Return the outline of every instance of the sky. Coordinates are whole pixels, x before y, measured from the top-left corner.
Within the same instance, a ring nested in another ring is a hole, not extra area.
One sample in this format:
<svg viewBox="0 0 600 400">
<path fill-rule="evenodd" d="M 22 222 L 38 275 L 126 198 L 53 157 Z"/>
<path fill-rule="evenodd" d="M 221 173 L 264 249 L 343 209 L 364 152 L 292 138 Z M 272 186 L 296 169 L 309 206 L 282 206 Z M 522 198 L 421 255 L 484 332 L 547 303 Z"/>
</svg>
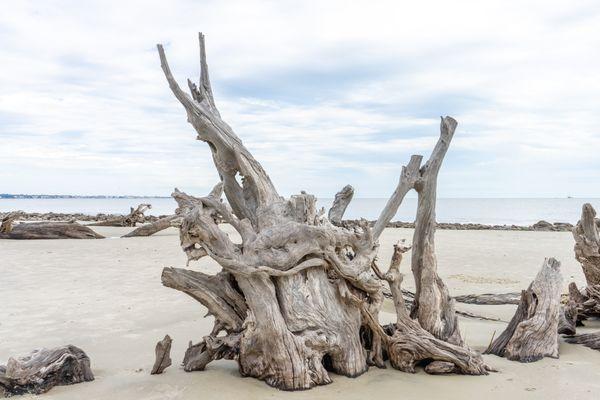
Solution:
<svg viewBox="0 0 600 400">
<path fill-rule="evenodd" d="M 205 34 L 212 87 L 220 113 L 270 175 L 280 193 L 286 196 L 303 191 L 330 198 L 346 184 L 354 185 L 356 197 L 388 197 L 397 184 L 401 168 L 414 153 L 428 157 L 439 136 L 439 117 L 448 114 L 460 122 L 438 178 L 439 197 L 600 197 L 600 1 L 295 1 L 7 1 L 0 16 L 0 193 L 107 195 L 169 195 L 174 187 L 196 194 L 206 194 L 218 180 L 207 144 L 197 140 L 183 108 L 172 95 L 160 67 L 156 44 L 163 43 L 173 74 L 184 88 L 186 78 L 199 79 L 198 31 Z"/>
</svg>

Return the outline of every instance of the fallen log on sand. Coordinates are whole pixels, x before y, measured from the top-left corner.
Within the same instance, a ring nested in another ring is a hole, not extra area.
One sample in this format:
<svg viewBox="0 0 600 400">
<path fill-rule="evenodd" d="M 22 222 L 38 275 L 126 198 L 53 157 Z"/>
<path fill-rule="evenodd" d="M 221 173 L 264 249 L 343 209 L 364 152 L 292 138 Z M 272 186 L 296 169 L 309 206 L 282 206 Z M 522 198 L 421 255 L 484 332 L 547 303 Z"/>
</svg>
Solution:
<svg viewBox="0 0 600 400">
<path fill-rule="evenodd" d="M 100 226 L 123 227 L 135 227 L 137 223 L 141 223 L 145 222 L 144 212 L 151 208 L 151 204 L 140 204 L 135 209 L 131 206 L 129 215 L 122 216 L 91 224 L 88 226 Z"/>
<path fill-rule="evenodd" d="M 38 239 L 102 239 L 104 237 L 86 226 L 80 224 L 75 222 L 39 222 L 35 223 L 22 223 L 11 225 L 7 232 L 0 232 L 0 239 L 17 239 L 21 240 Z"/>
<path fill-rule="evenodd" d="M 141 226 L 126 234 L 122 236 L 123 238 L 132 237 L 147 237 L 166 229 L 172 226 L 172 222 L 179 217 L 176 215 L 172 215 L 157 220 L 157 221 L 147 224 Z"/>
<path fill-rule="evenodd" d="M 545 260 L 540 271 L 527 290 L 522 291 L 521 301 L 513 317 L 505 331 L 494 341 L 490 345 L 484 353 L 493 354 L 513 360 L 523 362 L 533 362 L 545 357 L 558 358 L 558 329 L 560 309 L 560 299 L 562 280 L 560 272 L 560 263 L 552 257 Z"/>
<path fill-rule="evenodd" d="M 45 393 L 53 387 L 60 385 L 66 385 L 95 380 L 90 367 L 90 360 L 84 351 L 75 346 L 68 345 L 51 349 L 34 350 L 31 354 L 23 357 L 9 359 L 6 366 L 0 366 L 0 389 L 4 389 L 6 395 L 13 395 L 29 393 L 36 394 Z"/>
<path fill-rule="evenodd" d="M 220 115 L 213 97 L 206 60 L 204 36 L 200 34 L 200 81 L 198 85 L 188 80 L 191 96 L 183 91 L 172 75 L 162 46 L 158 45 L 161 66 L 172 92 L 185 109 L 188 121 L 196 130 L 198 138 L 208 144 L 221 181 L 207 197 L 195 198 L 177 190 L 173 195 L 179 205 L 178 209 L 181 246 L 190 260 L 209 256 L 223 268 L 216 276 L 175 268 L 164 268 L 162 277 L 163 284 L 186 293 L 203 304 L 215 320 L 212 332 L 186 351 L 185 369 L 203 369 L 212 359 L 236 358 L 241 375 L 254 377 L 282 390 L 303 390 L 332 382 L 330 372 L 351 377 L 362 375 L 371 364 L 382 368 L 385 344 L 395 360 L 393 366 L 411 372 L 422 355 L 454 364 L 453 371 L 475 375 L 486 374 L 488 370 L 480 354 L 462 344 L 452 300 L 444 283 L 438 275 L 434 249 L 435 205 L 437 175 L 458 123 L 452 117 L 443 117 L 440 122 L 440 137 L 428 161 L 421 166 L 422 156 L 414 156 L 402 170 L 399 185 L 372 230 L 366 221 L 335 225 L 317 211 L 315 196 L 302 192 L 287 199 L 280 196 L 267 173 Z M 418 322 L 409 318 L 407 311 L 397 324 L 401 333 L 383 334 L 377 318 L 383 301 L 382 282 L 371 270 L 377 254 L 379 234 L 396 212 L 405 194 L 414 189 L 418 194 L 417 227 L 413 241 L 412 269 L 417 286 L 413 311 Z M 341 221 L 352 190 L 348 187 L 340 196 L 331 214 L 335 223 Z M 221 220 L 229 224 L 240 234 L 241 243 L 234 243 L 218 224 Z M 411 351 L 415 337 L 428 349 L 406 357 L 401 351 Z M 222 191 L 228 202 L 220 201 Z"/>
</svg>

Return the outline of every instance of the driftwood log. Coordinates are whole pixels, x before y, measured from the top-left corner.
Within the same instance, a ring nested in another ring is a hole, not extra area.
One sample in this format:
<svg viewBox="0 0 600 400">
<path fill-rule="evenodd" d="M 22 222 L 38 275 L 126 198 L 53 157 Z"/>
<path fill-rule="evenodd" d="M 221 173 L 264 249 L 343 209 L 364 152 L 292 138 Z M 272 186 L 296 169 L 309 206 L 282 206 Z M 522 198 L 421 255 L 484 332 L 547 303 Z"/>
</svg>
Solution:
<svg viewBox="0 0 600 400">
<path fill-rule="evenodd" d="M 22 240 L 33 239 L 98 239 L 105 238 L 86 226 L 80 224 L 75 222 L 37 222 L 29 223 L 9 224 L 5 225 L 4 232 L 0 232 L 0 239 L 18 239 Z"/>
<path fill-rule="evenodd" d="M 143 225 L 126 234 L 122 236 L 123 238 L 132 237 L 145 237 L 150 236 L 156 233 L 166 229 L 172 226 L 173 221 L 179 216 L 175 215 L 171 215 L 157 220 L 151 223 Z"/>
<path fill-rule="evenodd" d="M 45 393 L 53 387 L 60 385 L 66 385 L 95 380 L 90 367 L 90 360 L 84 351 L 75 346 L 68 345 L 51 349 L 34 350 L 31 354 L 23 357 L 9 359 L 6 366 L 0 366 L 0 389 L 4 389 L 6 395 L 12 395 L 29 393 L 38 394 Z"/>
<path fill-rule="evenodd" d="M 126 215 L 91 224 L 88 226 L 100 226 L 123 227 L 135 227 L 137 223 L 141 223 L 145 222 L 144 212 L 151 208 L 151 204 L 139 204 L 136 208 L 130 207 L 130 212 Z"/>
<path fill-rule="evenodd" d="M 485 353 L 493 354 L 513 360 L 523 362 L 533 362 L 545 357 L 558 358 L 558 327 L 560 315 L 560 298 L 562 282 L 562 276 L 560 272 L 560 263 L 552 257 L 545 260 L 540 271 L 527 290 L 522 291 L 521 301 L 513 317 L 504 332 L 495 340 L 489 346 Z"/>
<path fill-rule="evenodd" d="M 171 365 L 172 361 L 170 357 L 170 353 L 172 341 L 171 337 L 167 334 L 162 341 L 157 342 L 155 349 L 155 362 L 151 370 L 151 374 L 161 374 L 165 369 Z"/>
<path fill-rule="evenodd" d="M 408 166 L 403 168 L 400 186 L 371 230 L 367 221 L 336 225 L 316 210 L 316 197 L 302 192 L 286 200 L 280 196 L 266 172 L 220 115 L 214 101 L 206 60 L 204 37 L 200 34 L 200 80 L 198 85 L 188 80 L 191 96 L 182 90 L 171 74 L 162 44 L 158 47 L 162 68 L 172 92 L 186 110 L 188 122 L 195 128 L 199 139 L 208 144 L 221 181 L 208 196 L 197 198 L 177 190 L 172 194 L 178 204 L 177 214 L 182 248 L 190 261 L 209 256 L 223 268 L 217 276 L 175 268 L 165 268 L 162 275 L 163 284 L 186 293 L 203 304 L 215 318 L 213 331 L 199 343 L 188 348 L 184 362 L 185 370 L 202 370 L 212 360 L 222 358 L 237 359 L 241 375 L 254 377 L 282 390 L 301 390 L 331 382 L 330 372 L 352 377 L 365 373 L 369 364 L 384 367 L 384 346 L 396 357 L 395 367 L 412 372 L 416 361 L 422 354 L 453 364 L 456 371 L 468 374 L 485 374 L 487 370 L 480 355 L 462 344 L 451 299 L 445 286 L 437 274 L 433 242 L 436 176 L 456 126 L 456 121 L 449 117 L 442 118 L 440 139 L 428 163 L 419 169 L 421 156 L 413 156 Z M 406 191 L 415 188 L 419 194 L 418 232 L 415 236 L 413 255 L 418 260 L 413 269 L 419 283 L 415 312 L 422 324 L 406 316 L 397 322 L 397 329 L 406 335 L 384 335 L 377 319 L 383 301 L 382 282 L 372 270 L 377 253 L 379 236 L 396 211 Z M 344 189 L 330 214 L 336 223 L 341 223 L 351 189 Z M 427 350 L 405 360 L 403 353 L 414 350 L 413 337 L 426 338 Z M 233 242 L 219 226 L 220 221 L 228 223 L 240 234 L 241 243 Z M 221 201 L 223 192 L 228 202 Z"/>
</svg>

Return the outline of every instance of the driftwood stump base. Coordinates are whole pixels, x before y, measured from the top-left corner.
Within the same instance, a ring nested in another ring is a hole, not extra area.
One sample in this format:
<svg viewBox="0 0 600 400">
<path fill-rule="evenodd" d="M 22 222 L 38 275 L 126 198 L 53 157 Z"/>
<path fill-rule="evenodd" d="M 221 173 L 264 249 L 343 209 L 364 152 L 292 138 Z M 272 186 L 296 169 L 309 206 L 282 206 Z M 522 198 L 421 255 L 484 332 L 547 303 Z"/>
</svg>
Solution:
<svg viewBox="0 0 600 400">
<path fill-rule="evenodd" d="M 16 358 L 10 358 L 6 366 L 0 366 L 0 388 L 3 388 L 7 395 L 12 395 L 29 393 L 38 394 L 45 393 L 53 387 L 61 385 L 68 385 L 95 380 L 90 367 L 90 360 L 83 350 L 71 345 L 51 349 L 35 350 L 27 356 Z"/>
</svg>

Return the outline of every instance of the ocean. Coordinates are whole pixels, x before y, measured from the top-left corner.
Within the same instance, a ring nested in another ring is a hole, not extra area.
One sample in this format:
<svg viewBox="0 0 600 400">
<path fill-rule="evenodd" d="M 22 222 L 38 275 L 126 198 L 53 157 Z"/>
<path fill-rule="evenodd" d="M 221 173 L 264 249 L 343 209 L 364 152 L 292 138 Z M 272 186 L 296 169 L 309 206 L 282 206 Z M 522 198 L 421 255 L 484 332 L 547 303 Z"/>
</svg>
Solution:
<svg viewBox="0 0 600 400">
<path fill-rule="evenodd" d="M 439 198 L 437 205 L 437 222 L 521 225 L 530 225 L 540 220 L 552 222 L 566 222 L 574 224 L 578 221 L 583 203 L 590 202 L 600 213 L 600 199 L 566 198 Z M 140 203 L 151 203 L 153 208 L 147 214 L 154 215 L 172 214 L 177 205 L 172 198 L 59 198 L 57 199 L 0 199 L 0 212 L 20 210 L 27 212 L 50 212 L 95 214 L 99 213 L 124 214 L 128 212 L 130 206 L 135 206 Z M 355 198 L 350 204 L 344 217 L 348 219 L 365 218 L 369 220 L 376 219 L 388 199 L 381 198 Z M 417 198 L 406 198 L 392 221 L 414 222 Z M 318 206 L 328 209 L 333 199 L 318 199 Z"/>
</svg>

